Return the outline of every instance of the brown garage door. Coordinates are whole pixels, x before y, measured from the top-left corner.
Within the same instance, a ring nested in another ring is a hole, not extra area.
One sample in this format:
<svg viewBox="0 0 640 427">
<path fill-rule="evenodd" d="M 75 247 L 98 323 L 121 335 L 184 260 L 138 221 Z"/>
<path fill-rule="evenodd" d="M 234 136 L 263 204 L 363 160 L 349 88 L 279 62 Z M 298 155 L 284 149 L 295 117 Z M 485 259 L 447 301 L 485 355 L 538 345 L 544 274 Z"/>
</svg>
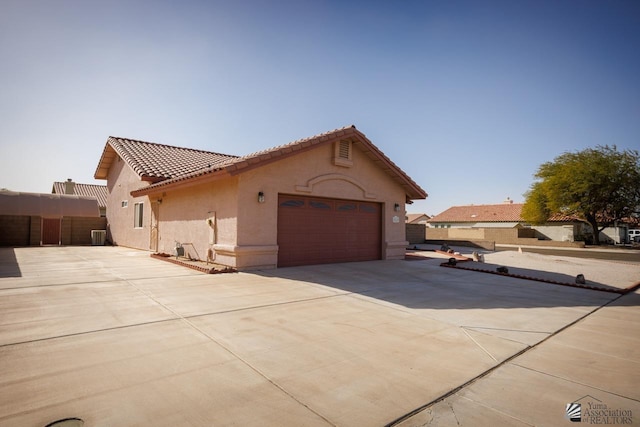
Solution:
<svg viewBox="0 0 640 427">
<path fill-rule="evenodd" d="M 377 203 L 321 198 L 279 195 L 278 222 L 278 267 L 345 262 L 375 260 L 381 259 L 381 205 Z"/>
</svg>

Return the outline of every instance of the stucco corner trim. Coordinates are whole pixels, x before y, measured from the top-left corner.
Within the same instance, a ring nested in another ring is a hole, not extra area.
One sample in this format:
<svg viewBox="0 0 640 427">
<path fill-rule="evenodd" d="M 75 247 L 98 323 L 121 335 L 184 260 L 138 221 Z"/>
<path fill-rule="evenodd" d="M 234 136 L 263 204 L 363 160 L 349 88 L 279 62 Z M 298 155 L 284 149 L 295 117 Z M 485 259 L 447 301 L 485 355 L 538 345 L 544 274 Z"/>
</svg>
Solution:
<svg viewBox="0 0 640 427">
<path fill-rule="evenodd" d="M 307 181 L 306 185 L 296 185 L 295 188 L 296 191 L 306 193 L 312 193 L 315 185 L 328 181 L 344 181 L 349 183 L 353 185 L 362 190 L 365 199 L 376 199 L 377 197 L 375 193 L 368 192 L 363 184 L 357 180 L 349 176 L 341 174 L 324 174 L 311 179 Z"/>
<path fill-rule="evenodd" d="M 392 242 L 386 242 L 384 251 L 383 259 L 388 260 L 401 260 L 405 258 L 406 250 L 407 245 L 409 245 L 409 241 L 394 241 Z"/>
<path fill-rule="evenodd" d="M 277 261 L 278 245 L 232 245 L 216 244 L 213 247 L 218 258 L 225 264 L 231 265 L 240 271 L 263 269 L 271 269 L 277 267 Z"/>
<path fill-rule="evenodd" d="M 217 253 L 227 255 L 232 255 L 251 254 L 256 255 L 277 253 L 278 249 L 278 245 L 244 245 L 240 246 L 236 245 L 231 245 L 217 244 L 212 247 Z"/>
<path fill-rule="evenodd" d="M 406 249 L 406 248 L 409 244 L 409 242 L 407 241 L 396 241 L 394 242 L 386 242 L 386 248 L 399 248 Z"/>
</svg>

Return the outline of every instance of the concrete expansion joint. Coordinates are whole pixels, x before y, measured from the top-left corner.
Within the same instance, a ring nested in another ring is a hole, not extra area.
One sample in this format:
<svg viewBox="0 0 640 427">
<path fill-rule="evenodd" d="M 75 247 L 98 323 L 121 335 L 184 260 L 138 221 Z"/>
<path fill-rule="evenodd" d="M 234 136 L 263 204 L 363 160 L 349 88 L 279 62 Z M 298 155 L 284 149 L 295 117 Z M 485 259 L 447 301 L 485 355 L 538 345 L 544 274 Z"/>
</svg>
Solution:
<svg viewBox="0 0 640 427">
<path fill-rule="evenodd" d="M 543 375 L 558 379 L 575 384 L 593 389 L 619 397 L 625 399 L 640 402 L 640 400 L 632 397 L 628 395 L 623 395 L 611 390 L 604 389 L 587 383 L 576 381 L 572 379 L 561 376 L 556 375 L 543 371 L 531 368 L 517 363 L 513 363 L 513 365 L 523 369 Z"/>
<path fill-rule="evenodd" d="M 138 323 L 105 328 L 73 333 L 58 335 L 44 338 L 40 338 L 29 340 L 4 344 L 0 344 L 0 348 L 16 346 L 34 343 L 54 340 L 71 337 L 86 335 L 103 332 L 130 328 L 173 321 L 178 320 L 174 318 L 167 319 L 163 319 Z"/>
<path fill-rule="evenodd" d="M 444 394 L 404 415 L 385 425 L 385 427 L 391 427 L 396 426 L 425 410 L 440 402 L 454 395 L 500 368 L 510 363 L 522 355 L 536 348 L 552 338 L 596 312 L 618 300 L 623 295 L 619 295 L 605 304 L 596 308 L 556 331 L 537 343 L 521 350 L 466 382 Z M 598 388 L 584 384 L 593 388 Z M 626 396 L 620 396 L 627 398 Z M 607 392 L 606 390 L 601 390 Z"/>
<path fill-rule="evenodd" d="M 464 326 L 460 327 L 467 337 L 475 344 L 493 360 L 498 363 L 498 360 L 486 349 L 480 344 L 469 334 Z"/>
<path fill-rule="evenodd" d="M 500 410 L 495 407 L 486 405 L 484 402 L 469 398 L 468 396 L 461 396 L 461 398 L 469 401 L 475 404 L 483 407 L 500 414 L 507 418 L 515 420 L 524 425 L 528 426 L 535 427 L 535 424 L 532 424 L 521 418 L 514 416 L 515 415 Z"/>
<path fill-rule="evenodd" d="M 189 318 L 182 315 L 173 309 L 159 301 L 150 294 L 137 286 L 133 283 L 123 278 L 120 279 L 125 282 L 174 315 L 176 318 L 170 320 L 180 320 L 188 326 L 209 340 L 217 345 L 236 359 L 252 370 L 284 394 L 311 412 L 325 421 L 332 426 L 336 427 L 338 426 L 295 396 L 243 357 L 196 325 Z"/>
<path fill-rule="evenodd" d="M 461 425 L 458 419 L 452 404 L 451 402 L 448 402 L 448 405 L 451 410 L 452 413 L 455 419 L 457 425 L 459 426 Z"/>
<path fill-rule="evenodd" d="M 396 426 L 417 414 L 446 399 L 454 395 L 503 366 L 536 346 L 526 347 L 508 358 L 492 367 L 466 382 L 444 394 L 404 415 L 385 425 L 385 427 L 392 427 Z"/>
<path fill-rule="evenodd" d="M 351 295 L 349 294 L 337 294 L 335 295 L 330 295 L 315 297 L 287 301 L 283 302 L 279 302 L 268 304 L 250 306 L 234 309 L 217 311 L 191 315 L 185 316 L 181 316 L 181 318 L 189 319 L 206 316 L 238 312 L 257 309 L 287 305 L 332 298 Z"/>
</svg>

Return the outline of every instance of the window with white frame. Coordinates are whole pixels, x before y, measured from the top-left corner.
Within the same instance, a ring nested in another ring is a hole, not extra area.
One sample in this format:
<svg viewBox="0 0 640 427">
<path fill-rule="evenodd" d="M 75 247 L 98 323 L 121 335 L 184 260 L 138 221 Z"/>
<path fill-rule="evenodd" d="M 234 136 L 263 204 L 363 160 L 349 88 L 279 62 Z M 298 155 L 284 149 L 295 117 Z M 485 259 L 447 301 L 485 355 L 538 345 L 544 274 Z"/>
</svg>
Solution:
<svg viewBox="0 0 640 427">
<path fill-rule="evenodd" d="M 142 228 L 143 226 L 143 203 L 135 203 L 134 206 L 134 228 Z"/>
</svg>

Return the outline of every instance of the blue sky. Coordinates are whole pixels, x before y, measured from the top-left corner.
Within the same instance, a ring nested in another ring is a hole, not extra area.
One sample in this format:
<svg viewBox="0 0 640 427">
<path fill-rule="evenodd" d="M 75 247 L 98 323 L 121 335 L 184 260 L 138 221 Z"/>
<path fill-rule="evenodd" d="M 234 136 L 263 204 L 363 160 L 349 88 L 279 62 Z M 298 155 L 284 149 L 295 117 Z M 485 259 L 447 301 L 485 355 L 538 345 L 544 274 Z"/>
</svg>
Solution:
<svg viewBox="0 0 640 427">
<path fill-rule="evenodd" d="M 303 1 L 59 1 L 0 0 L 0 186 L 17 191 L 50 192 L 53 182 L 72 178 L 77 182 L 94 183 L 93 175 L 108 135 L 112 135 L 241 155 L 353 124 L 430 194 L 427 199 L 408 207 L 409 212 L 439 213 L 453 205 L 498 203 L 508 197 L 521 202 L 539 165 L 563 153 L 606 144 L 640 149 L 640 2 L 636 1 Z"/>
</svg>

